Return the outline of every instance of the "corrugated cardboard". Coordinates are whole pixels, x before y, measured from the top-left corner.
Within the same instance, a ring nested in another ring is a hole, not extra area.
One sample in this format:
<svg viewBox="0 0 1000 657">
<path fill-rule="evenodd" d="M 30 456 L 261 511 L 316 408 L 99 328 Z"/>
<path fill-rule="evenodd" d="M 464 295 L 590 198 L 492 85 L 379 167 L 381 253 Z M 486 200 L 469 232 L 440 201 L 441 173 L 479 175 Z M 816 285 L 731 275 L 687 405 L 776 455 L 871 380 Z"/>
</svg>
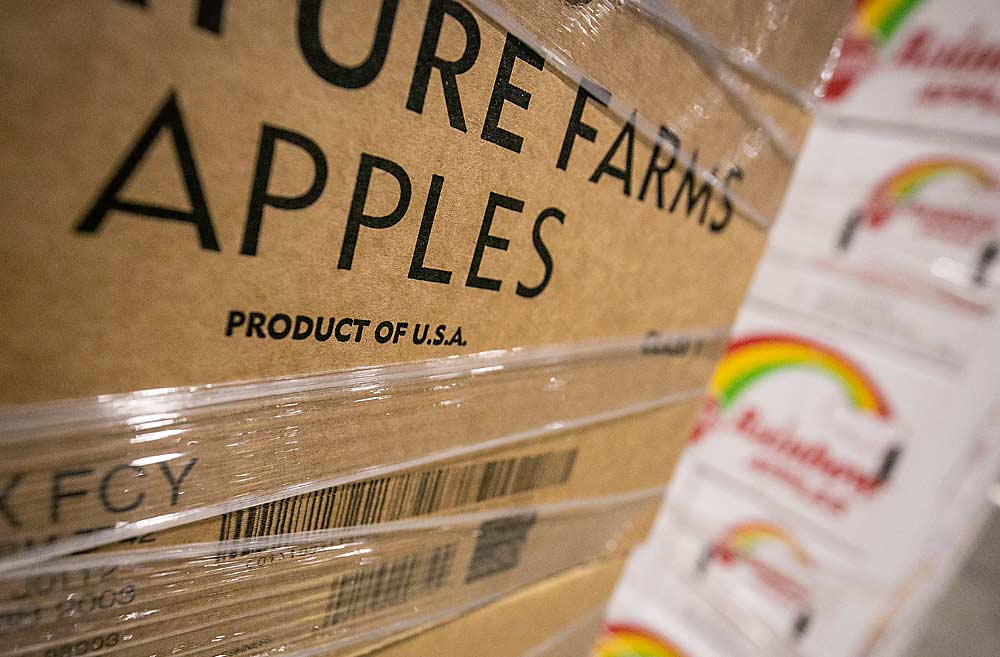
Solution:
<svg viewBox="0 0 1000 657">
<path fill-rule="evenodd" d="M 10 455 L 0 463 L 0 477 L 5 483 L 3 525 L 6 557 L 34 560 L 77 551 L 229 512 L 458 456 L 474 457 L 476 453 L 500 446 L 513 446 L 569 429 L 578 429 L 701 395 L 700 381 L 707 377 L 716 355 L 712 348 L 701 354 L 675 357 L 668 354 L 641 355 L 568 365 L 511 370 L 454 381 L 434 380 L 401 386 L 349 385 L 343 392 L 315 400 L 292 395 L 251 409 L 223 407 L 206 416 L 182 412 L 132 418 L 111 430 L 99 426 L 81 433 L 71 424 L 67 433 L 49 439 L 11 441 Z M 667 457 L 687 429 L 693 407 L 686 405 L 682 411 L 667 411 L 643 425 L 605 425 L 606 441 L 593 437 L 595 459 L 614 459 L 615 436 L 635 433 L 637 441 L 649 440 L 650 451 L 662 440 Z M 666 467 L 652 475 L 663 482 L 669 473 Z M 600 489 L 600 467 L 596 467 L 593 485 Z M 607 471 L 613 479 L 629 469 Z M 678 396 L 669 394 L 677 383 L 682 386 Z M 591 485 L 581 481 L 579 492 Z"/>
<path fill-rule="evenodd" d="M 397 3 L 198 3 L 218 10 L 192 13 L 191 3 L 102 1 L 89 4 L 25 1 L 9 5 L 0 32 L 0 72 L 7 90 L 0 161 L 8 218 L 0 229 L 5 274 L 0 285 L 0 357 L 6 365 L 0 398 L 6 404 L 154 388 L 327 371 L 355 365 L 421 359 L 466 352 L 730 324 L 763 242 L 764 234 L 732 208 L 737 201 L 767 217 L 774 212 L 792 164 L 758 124 L 686 50 L 635 12 L 620 13 L 595 40 L 584 73 L 604 82 L 614 96 L 681 138 L 681 150 L 720 181 L 714 190 L 672 152 L 671 137 L 665 136 L 651 170 L 654 145 L 477 11 L 462 4 L 403 2 L 383 28 L 389 46 L 371 48 L 379 14 Z M 562 28 L 549 22 L 553 0 L 524 9 L 523 23 L 545 36 Z M 425 68 L 433 51 L 439 59 L 462 62 L 447 106 L 439 70 Z M 325 331 L 341 320 L 339 337 L 315 340 L 318 317 Z M 781 118 L 786 130 L 809 123 L 802 111 Z"/>
<path fill-rule="evenodd" d="M 104 546 L 103 550 L 117 551 L 269 536 L 350 526 L 364 526 L 420 517 L 540 504 L 633 492 L 666 483 L 691 430 L 698 399 L 581 430 L 565 432 L 512 447 L 491 450 L 473 457 L 445 459 L 423 466 L 279 500 Z"/>
<path fill-rule="evenodd" d="M 810 0 L 787 0 L 777 2 L 773 0 L 718 0 L 710 4 L 694 0 L 672 0 L 670 5 L 702 33 L 712 38 L 715 44 L 740 55 L 740 61 L 763 69 L 792 88 L 810 95 L 820 73 L 831 56 L 831 45 L 847 22 L 852 3 L 848 1 Z"/>
<path fill-rule="evenodd" d="M 492 657 L 581 657 L 586 656 L 600 627 L 601 617 L 599 612 L 610 595 L 623 567 L 621 558 L 576 569 L 534 585 L 456 620 L 370 653 L 371 657 L 470 657 L 484 655 Z"/>
<path fill-rule="evenodd" d="M 620 556 L 643 535 L 659 503 L 658 489 L 633 495 L 581 500 L 571 504 L 529 506 L 498 513 L 459 516 L 369 535 L 348 532 L 302 535 L 277 540 L 206 545 L 199 549 L 77 556 L 6 574 L 0 587 L 8 652 L 12 657 L 65 649 L 101 637 L 99 649 L 107 654 L 165 653 L 197 657 L 241 654 L 255 647 L 287 652 L 314 647 L 353 651 L 433 622 L 445 620 L 544 578 L 592 560 Z"/>
</svg>

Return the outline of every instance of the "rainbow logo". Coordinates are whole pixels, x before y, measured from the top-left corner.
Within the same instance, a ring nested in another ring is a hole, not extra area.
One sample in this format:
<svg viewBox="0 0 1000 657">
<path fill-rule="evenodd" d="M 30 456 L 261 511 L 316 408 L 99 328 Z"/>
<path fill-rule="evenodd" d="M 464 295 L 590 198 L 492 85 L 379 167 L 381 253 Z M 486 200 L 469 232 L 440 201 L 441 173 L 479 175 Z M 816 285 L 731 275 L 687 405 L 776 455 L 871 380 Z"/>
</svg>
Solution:
<svg viewBox="0 0 1000 657">
<path fill-rule="evenodd" d="M 921 0 L 861 0 L 857 5 L 855 12 L 854 30 L 860 35 L 879 45 L 885 45 L 892 37 L 912 11 L 920 4 Z"/>
<path fill-rule="evenodd" d="M 894 172 L 875 188 L 865 206 L 865 212 L 869 225 L 874 228 L 882 225 L 887 222 L 894 209 L 904 205 L 914 199 L 921 191 L 933 182 L 946 178 L 957 178 L 965 180 L 979 189 L 992 190 L 998 188 L 998 181 L 986 167 L 975 161 L 950 157 L 936 157 L 919 160 L 905 165 Z"/>
<path fill-rule="evenodd" d="M 593 652 L 593 657 L 685 657 L 684 653 L 679 649 L 665 640 L 645 630 L 633 626 L 616 624 L 607 626 L 604 631 L 598 639 Z"/>
<path fill-rule="evenodd" d="M 722 409 L 727 409 L 738 399 L 741 394 L 759 380 L 771 374 L 792 368 L 808 368 L 826 375 L 841 387 L 849 403 L 858 410 L 882 418 L 889 418 L 890 411 L 886 401 L 868 376 L 844 356 L 828 347 L 812 341 L 786 334 L 757 334 L 731 342 L 710 383 L 710 390 Z"/>
<path fill-rule="evenodd" d="M 916 8 L 921 0 L 856 0 L 853 20 L 850 27 L 843 36 L 840 46 L 840 56 L 831 78 L 827 83 L 823 94 L 829 101 L 835 101 L 846 96 L 857 80 L 866 76 L 870 71 L 878 66 L 880 53 L 891 40 L 907 18 Z"/>
<path fill-rule="evenodd" d="M 799 542 L 787 532 L 778 526 L 765 522 L 749 522 L 732 527 L 717 543 L 714 549 L 725 559 L 732 558 L 749 559 L 760 548 L 767 545 L 779 545 L 788 550 L 799 563 L 806 565 L 810 563 L 809 557 Z"/>
</svg>

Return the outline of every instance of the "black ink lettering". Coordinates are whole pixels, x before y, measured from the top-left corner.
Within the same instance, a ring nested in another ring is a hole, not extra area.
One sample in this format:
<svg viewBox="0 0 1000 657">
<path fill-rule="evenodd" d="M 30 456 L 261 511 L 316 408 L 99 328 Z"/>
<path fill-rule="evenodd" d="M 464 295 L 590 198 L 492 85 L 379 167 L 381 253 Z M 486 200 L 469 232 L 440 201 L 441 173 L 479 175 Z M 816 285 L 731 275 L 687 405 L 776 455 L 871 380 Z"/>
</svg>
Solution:
<svg viewBox="0 0 1000 657">
<path fill-rule="evenodd" d="M 517 295 L 527 298 L 532 298 L 539 295 L 547 286 L 551 278 L 554 266 L 551 254 L 547 246 L 541 238 L 541 228 L 545 220 L 549 218 L 555 218 L 560 224 L 564 224 L 565 214 L 557 208 L 547 208 L 539 214 L 533 226 L 532 237 L 534 247 L 544 267 L 544 274 L 540 283 L 533 287 L 526 286 L 518 281 L 516 289 Z"/>
<path fill-rule="evenodd" d="M 6 519 L 9 525 L 13 527 L 21 527 L 21 521 L 7 504 L 8 499 L 13 490 L 18 486 L 23 478 L 23 473 L 19 472 L 13 475 L 0 493 L 0 512 Z"/>
<path fill-rule="evenodd" d="M 94 204 L 77 226 L 78 232 L 93 233 L 97 232 L 108 212 L 117 211 L 160 219 L 190 222 L 197 228 L 201 249 L 216 251 L 220 250 L 200 181 L 188 136 L 183 121 L 176 95 L 171 92 L 150 123 L 131 149 Z M 118 196 L 163 129 L 169 130 L 183 177 L 185 187 L 192 209 L 188 211 L 156 205 L 124 201 Z"/>
<path fill-rule="evenodd" d="M 682 182 L 677 191 L 669 208 L 670 213 L 674 212 L 683 194 L 686 190 L 687 198 L 685 216 L 689 218 L 700 202 L 701 206 L 698 224 L 704 224 L 708 207 L 712 194 L 711 186 L 697 175 L 697 165 L 698 151 L 694 150 L 691 162 L 685 170 Z M 700 179 L 701 185 L 696 191 L 696 184 Z"/>
<path fill-rule="evenodd" d="M 411 195 L 411 185 L 409 177 L 401 166 L 387 159 L 368 154 L 362 153 L 350 210 L 345 231 L 345 235 L 337 268 L 348 270 L 352 267 L 359 231 L 362 226 L 375 229 L 389 228 L 399 222 L 405 214 L 409 204 Z M 400 193 L 396 206 L 389 214 L 381 216 L 367 215 L 364 211 L 372 175 L 375 167 L 393 176 L 399 185 Z"/>
<path fill-rule="evenodd" d="M 246 337 L 252 337 L 255 333 L 258 338 L 266 338 L 263 329 L 266 317 L 262 312 L 251 312 L 249 315 L 249 323 L 247 324 Z"/>
<path fill-rule="evenodd" d="M 635 122 L 636 113 L 633 112 L 608 151 L 588 180 L 594 183 L 598 183 L 602 175 L 609 175 L 623 181 L 623 192 L 625 196 L 631 196 L 631 188 L 634 150 Z M 626 145 L 625 167 L 622 169 L 611 164 L 611 160 L 616 156 L 623 141 Z"/>
<path fill-rule="evenodd" d="M 246 314 L 240 311 L 229 311 L 227 322 L 225 335 L 229 337 L 233 335 L 234 329 L 246 323 Z"/>
<path fill-rule="evenodd" d="M 287 314 L 277 313 L 271 317 L 268 323 L 267 328 L 268 335 L 273 339 L 283 339 L 291 332 L 292 326 L 292 320 Z M 278 321 L 282 324 L 281 329 L 275 327 Z"/>
<path fill-rule="evenodd" d="M 508 249 L 509 243 L 508 239 L 491 235 L 490 231 L 497 207 L 508 209 L 518 213 L 523 212 L 524 202 L 518 199 L 491 192 L 487 204 L 465 286 L 489 290 L 500 291 L 502 280 L 479 276 L 479 271 L 486 247 L 504 251 Z"/>
<path fill-rule="evenodd" d="M 358 329 L 355 338 L 355 342 L 361 342 L 363 335 L 363 329 L 371 324 L 371 320 L 363 319 L 355 319 L 354 324 Z"/>
<path fill-rule="evenodd" d="M 566 130 L 556 165 L 558 169 L 566 170 L 572 151 L 575 139 L 578 136 L 590 142 L 595 142 L 597 134 L 596 128 L 583 122 L 582 117 L 584 109 L 589 100 L 594 100 L 603 107 L 607 107 L 611 97 L 609 92 L 585 80 L 578 88 L 574 106 Z M 591 93 L 586 86 L 590 86 L 595 90 Z"/>
<path fill-rule="evenodd" d="M 414 325 L 414 331 L 412 335 L 413 343 L 418 345 L 424 343 L 427 339 L 428 333 L 430 328 L 430 324 L 418 324 L 420 323 Z"/>
<path fill-rule="evenodd" d="M 207 31 L 217 34 L 221 34 L 222 28 L 222 23 L 225 0 L 199 0 L 195 20 L 196 26 Z"/>
<path fill-rule="evenodd" d="M 336 318 L 330 317 L 326 332 L 322 331 L 323 317 L 321 316 L 317 319 L 315 336 L 317 341 L 322 342 L 329 340 L 333 333 L 334 329 L 334 319 Z"/>
<path fill-rule="evenodd" d="M 145 476 L 145 472 L 142 467 L 125 464 L 119 464 L 107 472 L 102 479 L 99 489 L 99 495 L 103 506 L 109 513 L 124 513 L 135 509 L 142 503 L 145 497 L 145 493 L 140 493 L 129 503 L 122 506 L 115 506 L 110 499 L 108 492 L 108 488 L 113 477 L 118 473 L 125 470 L 132 470 L 135 477 L 141 477 Z"/>
<path fill-rule="evenodd" d="M 361 63 L 354 66 L 344 66 L 331 59 L 322 45 L 320 30 L 320 14 L 324 0 L 300 0 L 298 18 L 298 40 L 300 49 L 307 64 L 320 77 L 330 83 L 345 89 L 359 89 L 373 82 L 382 69 L 385 62 L 399 0 L 383 0 L 371 49 L 365 59 Z"/>
<path fill-rule="evenodd" d="M 221 34 L 223 12 L 225 0 L 198 0 L 197 4 L 197 11 L 195 17 L 195 25 L 200 28 L 217 34 Z M 124 0 L 127 2 L 144 8 L 148 6 L 147 0 Z"/>
<path fill-rule="evenodd" d="M 680 146 L 679 137 L 668 128 L 660 125 L 659 134 L 651 154 L 649 163 L 637 198 L 640 202 L 645 199 L 649 185 L 654 174 L 656 175 L 656 189 L 657 207 L 662 210 L 664 206 L 663 187 L 663 177 L 673 169 L 676 163 L 677 152 Z M 670 143 L 670 160 L 664 165 L 657 164 L 664 142 Z"/>
<path fill-rule="evenodd" d="M 433 174 L 415 246 L 413 251 L 408 278 L 446 284 L 450 283 L 452 271 L 423 266 L 444 180 L 442 176 Z"/>
<path fill-rule="evenodd" d="M 395 325 L 395 329 L 393 335 L 393 344 L 397 344 L 400 338 L 406 335 L 406 333 L 408 326 L 408 322 L 400 322 Z"/>
<path fill-rule="evenodd" d="M 171 488 L 171 505 L 176 505 L 181 492 L 180 487 L 183 482 L 197 462 L 198 458 L 194 457 L 185 465 L 179 475 L 175 478 L 167 463 L 163 462 L 159 463 L 160 468 L 164 476 L 168 481 Z"/>
<path fill-rule="evenodd" d="M 387 342 L 391 339 L 393 331 L 393 322 L 386 320 L 384 320 L 377 325 L 374 332 L 376 342 L 383 344 Z"/>
<path fill-rule="evenodd" d="M 311 317 L 300 315 L 296 315 L 292 338 L 294 340 L 303 340 L 308 338 L 312 332 L 313 328 L 313 321 Z"/>
<path fill-rule="evenodd" d="M 451 0 L 431 0 L 406 104 L 408 110 L 422 114 L 432 69 L 437 68 L 440 73 L 450 126 L 463 132 L 467 132 L 457 82 L 457 76 L 466 72 L 474 65 L 480 49 L 480 31 L 474 16 L 463 6 Z M 454 61 L 445 60 L 437 56 L 436 52 L 446 14 L 456 20 L 465 32 L 465 45 L 461 57 Z"/>
<path fill-rule="evenodd" d="M 709 222 L 709 227 L 712 232 L 720 232 L 725 229 L 728 225 L 731 219 L 733 211 L 733 206 L 729 190 L 731 181 L 736 180 L 743 181 L 743 170 L 737 165 L 733 165 L 727 173 L 722 184 L 723 190 L 723 203 L 724 209 L 723 216 L 718 220 L 713 218 Z"/>
<path fill-rule="evenodd" d="M 54 525 L 59 522 L 59 514 L 61 502 L 63 499 L 83 496 L 87 494 L 87 489 L 63 490 L 63 480 L 67 478 L 87 476 L 93 473 L 93 469 L 83 469 L 57 472 L 53 476 L 52 484 L 51 507 L 51 521 Z"/>
<path fill-rule="evenodd" d="M 243 239 L 240 254 L 253 256 L 257 254 L 259 237 L 264 209 L 269 206 L 285 210 L 296 210 L 304 208 L 315 202 L 322 192 L 326 182 L 328 169 L 326 159 L 318 145 L 304 135 L 265 124 L 262 128 Z M 278 140 L 295 146 L 307 153 L 314 164 L 314 175 L 309 188 L 302 194 L 295 196 L 274 195 L 268 192 L 274 156 L 275 146 Z"/>
<path fill-rule="evenodd" d="M 350 328 L 352 322 L 352 318 L 343 318 L 337 323 L 335 331 L 336 339 L 341 342 L 348 342 L 352 336 L 350 332 L 344 332 L 341 330 L 345 327 Z"/>
<path fill-rule="evenodd" d="M 523 109 L 528 110 L 531 97 L 529 92 L 511 83 L 510 79 L 513 72 L 515 61 L 519 59 L 540 71 L 544 68 L 544 58 L 508 32 L 481 134 L 482 139 L 501 146 L 516 153 L 521 153 L 524 138 L 499 126 L 505 102 L 509 102 Z"/>
</svg>

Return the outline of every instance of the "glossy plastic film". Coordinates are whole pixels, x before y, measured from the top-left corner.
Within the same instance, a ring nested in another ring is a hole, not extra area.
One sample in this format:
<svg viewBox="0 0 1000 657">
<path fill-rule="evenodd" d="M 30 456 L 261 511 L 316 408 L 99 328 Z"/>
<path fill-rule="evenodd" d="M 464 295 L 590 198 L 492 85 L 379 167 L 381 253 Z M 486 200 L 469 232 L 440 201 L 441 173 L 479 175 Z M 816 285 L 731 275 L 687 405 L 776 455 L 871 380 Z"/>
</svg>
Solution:
<svg viewBox="0 0 1000 657">
<path fill-rule="evenodd" d="M 77 644 L 87 643 L 85 652 L 95 656 L 124 654 L 235 655 L 255 647 L 291 654 L 331 654 L 445 620 L 485 604 L 525 585 L 591 560 L 609 557 L 627 549 L 641 535 L 663 492 L 658 487 L 624 495 L 392 523 L 370 528 L 353 528 L 224 543 L 199 544 L 118 554 L 77 555 L 2 574 L 3 640 L 11 656 L 75 654 Z"/>
<path fill-rule="evenodd" d="M 651 335 L 640 339 L 543 349 L 485 353 L 408 365 L 361 369 L 328 376 L 180 390 L 162 390 L 9 411 L 0 417 L 8 457 L 0 465 L 6 485 L 7 564 L 16 564 L 83 549 L 228 512 L 453 457 L 475 453 L 630 415 L 699 396 L 726 341 L 722 331 L 685 335 Z"/>
<path fill-rule="evenodd" d="M 697 3 L 650 0 L 604 0 L 582 3 L 549 2 L 537 3 L 518 0 L 474 0 L 473 5 L 540 52 L 570 78 L 584 86 L 651 141 L 663 140 L 663 125 L 677 140 L 677 159 L 699 172 L 706 182 L 730 195 L 741 215 L 759 226 L 768 227 L 777 213 L 783 191 L 809 123 L 812 89 L 830 56 L 830 46 L 847 17 L 848 3 L 825 3 L 813 13 L 799 3 L 764 2 L 745 7 L 705 7 Z M 742 180 L 738 190 L 727 190 L 732 169 L 713 164 L 721 160 L 743 171 L 756 166 L 769 167 L 774 175 L 765 180 Z M 789 56 L 793 43 L 808 43 L 810 47 L 797 49 L 794 57 Z M 675 84 L 663 85 L 666 70 L 677 79 Z M 623 60 L 643 63 L 638 66 L 622 67 Z M 755 14 L 755 21 L 740 20 L 746 14 Z"/>
<path fill-rule="evenodd" d="M 812 34 L 808 56 L 778 47 L 790 64 L 818 74 L 843 2 L 828 11 L 798 11 L 799 3 L 761 1 L 761 21 L 742 21 L 751 10 L 709 12 L 693 3 L 520 1 L 335 3 L 314 0 L 280 6 L 208 2 L 218 13 L 207 17 L 171 3 L 101 2 L 86 11 L 62 3 L 13 5 L 3 31 L 2 69 L 11 86 L 11 138 L 2 151 L 12 220 L 0 226 L 10 272 L 1 283 L 8 310 L 0 316 L 0 352 L 13 374 L 0 384 L 0 402 L 18 404 L 223 382 L 314 375 L 377 363 L 414 362 L 437 356 L 635 336 L 651 330 L 690 331 L 730 324 L 777 210 L 811 115 L 800 99 L 764 79 L 772 64 L 761 54 L 753 76 L 732 49 L 760 54 L 789 35 Z"/>
</svg>

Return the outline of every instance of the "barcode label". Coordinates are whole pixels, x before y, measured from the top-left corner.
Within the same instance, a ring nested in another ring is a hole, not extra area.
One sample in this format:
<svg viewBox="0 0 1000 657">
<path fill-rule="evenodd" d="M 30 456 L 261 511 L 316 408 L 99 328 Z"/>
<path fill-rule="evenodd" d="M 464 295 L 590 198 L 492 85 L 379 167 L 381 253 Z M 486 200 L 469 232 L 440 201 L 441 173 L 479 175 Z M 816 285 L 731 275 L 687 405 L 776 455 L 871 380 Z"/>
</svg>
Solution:
<svg viewBox="0 0 1000 657">
<path fill-rule="evenodd" d="M 414 554 L 366 567 L 335 578 L 332 583 L 327 605 L 324 628 L 336 626 L 348 620 L 365 616 L 383 609 L 400 605 L 420 596 L 428 594 L 443 587 L 447 582 L 452 572 L 457 549 L 455 542 L 437 547 L 429 552 Z"/>
<path fill-rule="evenodd" d="M 480 526 L 473 554 L 466 577 L 466 583 L 514 569 L 520 562 L 522 549 L 528 538 L 529 533 L 536 521 L 535 513 L 499 518 L 483 522 Z"/>
<path fill-rule="evenodd" d="M 420 516 L 501 497 L 566 483 L 571 475 L 577 454 L 577 448 L 565 450 L 410 472 L 333 487 L 225 514 L 221 518 L 219 541 L 266 537 L 309 531 L 372 524 Z M 234 558 L 238 554 L 231 552 L 227 556 Z"/>
</svg>

